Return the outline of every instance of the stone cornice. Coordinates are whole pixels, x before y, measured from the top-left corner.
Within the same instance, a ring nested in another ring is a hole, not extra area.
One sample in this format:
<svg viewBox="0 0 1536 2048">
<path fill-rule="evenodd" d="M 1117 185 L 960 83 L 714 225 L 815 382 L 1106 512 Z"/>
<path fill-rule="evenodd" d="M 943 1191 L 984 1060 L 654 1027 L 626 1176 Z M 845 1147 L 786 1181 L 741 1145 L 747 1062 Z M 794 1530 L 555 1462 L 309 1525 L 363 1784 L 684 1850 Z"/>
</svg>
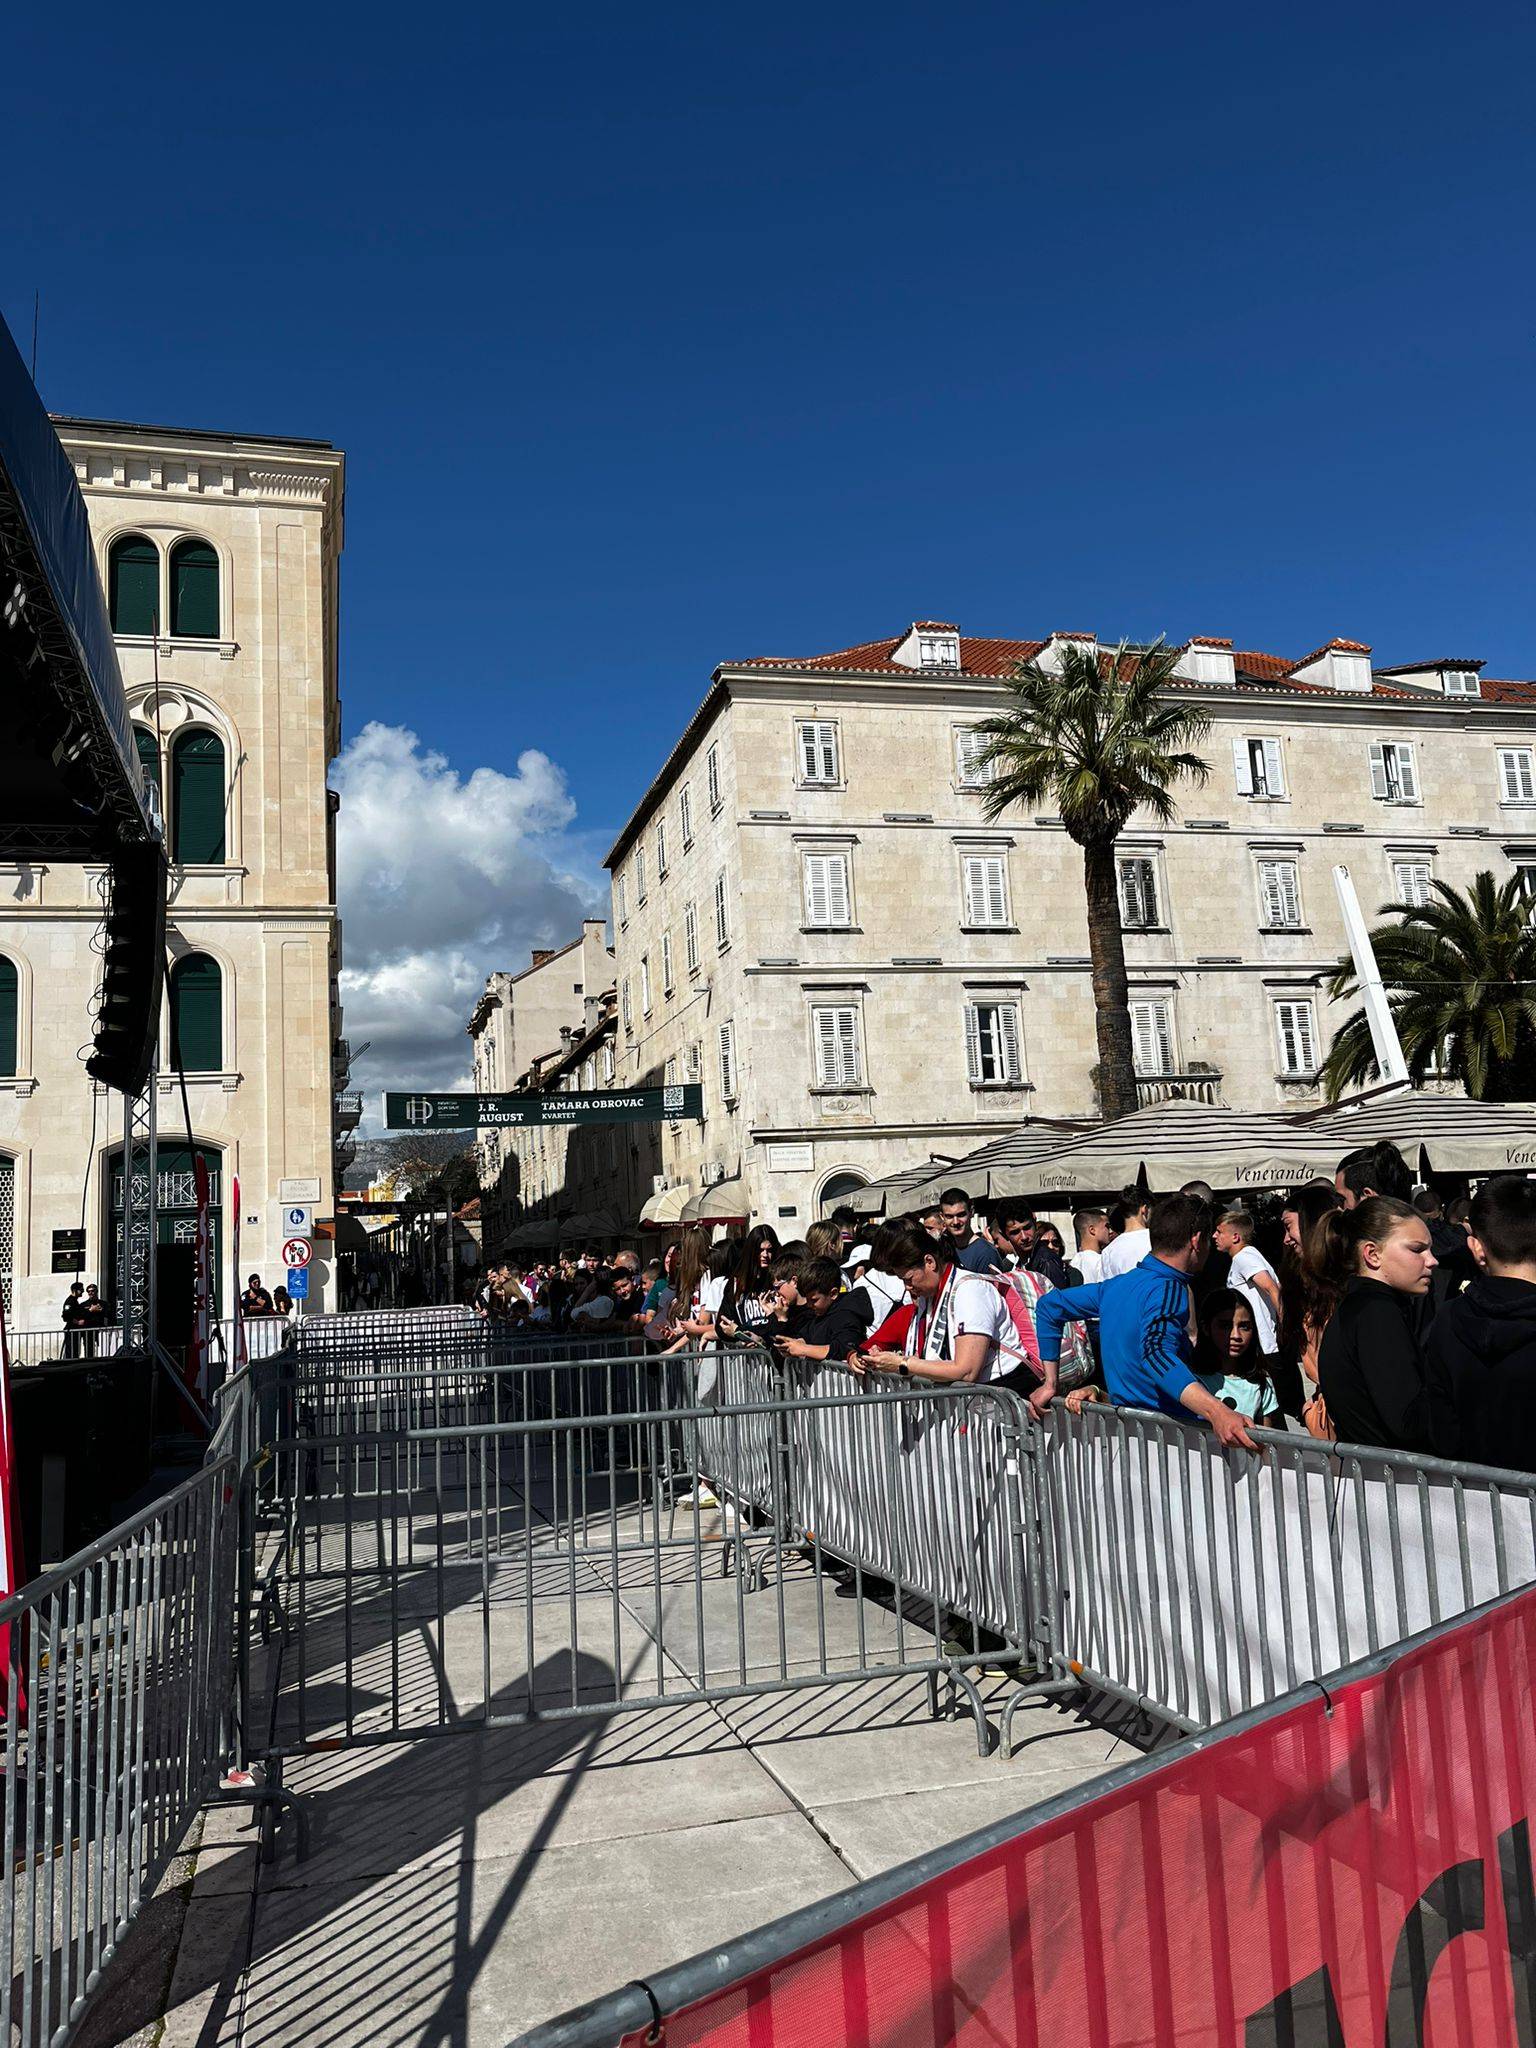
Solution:
<svg viewBox="0 0 1536 2048">
<path fill-rule="evenodd" d="M 173 502 L 216 500 L 308 506 L 334 513 L 339 509 L 346 460 L 340 451 L 277 447 L 272 449 L 243 448 L 237 436 L 221 447 L 201 442 L 179 442 L 173 434 L 154 440 L 68 430 L 60 436 L 82 491 L 100 496 L 124 493 L 137 497 L 163 497 Z"/>
</svg>

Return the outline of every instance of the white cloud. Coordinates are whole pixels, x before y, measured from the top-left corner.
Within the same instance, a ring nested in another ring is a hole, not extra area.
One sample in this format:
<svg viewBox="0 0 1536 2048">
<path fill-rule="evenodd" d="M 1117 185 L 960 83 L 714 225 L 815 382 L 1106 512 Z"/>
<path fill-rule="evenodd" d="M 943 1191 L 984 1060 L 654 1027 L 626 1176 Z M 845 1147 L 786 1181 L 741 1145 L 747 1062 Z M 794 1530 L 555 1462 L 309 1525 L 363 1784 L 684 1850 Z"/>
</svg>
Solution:
<svg viewBox="0 0 1536 2048">
<path fill-rule="evenodd" d="M 607 893 L 599 873 L 570 831 L 577 811 L 560 768 L 539 750 L 524 751 L 513 775 L 483 766 L 464 777 L 407 728 L 373 722 L 362 729 L 340 756 L 334 781 L 341 797 L 337 850 L 344 961 L 341 989 L 347 1035 L 354 1046 L 371 1043 L 353 1071 L 373 1123 L 378 1091 L 386 1085 L 450 1088 L 469 1082 L 468 1015 L 489 971 L 526 965 L 531 947 L 563 942 L 574 935 L 583 917 L 606 914 Z"/>
</svg>

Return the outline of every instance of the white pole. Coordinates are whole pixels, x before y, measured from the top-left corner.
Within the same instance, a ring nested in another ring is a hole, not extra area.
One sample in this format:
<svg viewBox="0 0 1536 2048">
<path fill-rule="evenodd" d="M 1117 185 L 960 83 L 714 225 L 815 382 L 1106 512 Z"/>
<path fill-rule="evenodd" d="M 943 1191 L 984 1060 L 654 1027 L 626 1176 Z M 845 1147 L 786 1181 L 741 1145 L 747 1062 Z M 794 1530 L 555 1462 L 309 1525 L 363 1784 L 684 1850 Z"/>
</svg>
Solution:
<svg viewBox="0 0 1536 2048">
<path fill-rule="evenodd" d="M 1365 1013 L 1381 1078 L 1384 1083 L 1408 1083 L 1408 1070 L 1367 927 L 1347 865 L 1336 864 L 1332 871 L 1354 969 L 1364 1002 Z"/>
</svg>

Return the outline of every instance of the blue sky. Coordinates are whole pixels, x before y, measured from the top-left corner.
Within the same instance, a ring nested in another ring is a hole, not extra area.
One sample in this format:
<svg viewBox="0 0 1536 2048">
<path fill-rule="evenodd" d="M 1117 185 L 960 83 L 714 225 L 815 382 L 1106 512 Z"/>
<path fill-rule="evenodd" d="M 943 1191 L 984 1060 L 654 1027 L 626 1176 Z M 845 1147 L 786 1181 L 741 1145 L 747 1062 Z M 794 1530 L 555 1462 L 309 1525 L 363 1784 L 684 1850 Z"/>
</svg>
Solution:
<svg viewBox="0 0 1536 2048">
<path fill-rule="evenodd" d="M 539 853 L 577 892 L 723 657 L 834 648 L 935 614 L 990 632 L 1215 633 L 1298 655 L 1336 632 L 1372 641 L 1380 659 L 1485 655 L 1492 673 L 1536 675 L 1530 584 L 1533 24 L 1529 9 L 962 5 L 562 10 L 340 6 L 134 13 L 94 6 L 7 23 L 7 183 L 0 304 L 24 348 L 41 291 L 40 388 L 55 410 L 332 438 L 350 457 L 342 680 L 347 728 L 406 726 L 445 757 L 438 793 L 538 751 L 562 774 L 569 801 Z"/>
</svg>

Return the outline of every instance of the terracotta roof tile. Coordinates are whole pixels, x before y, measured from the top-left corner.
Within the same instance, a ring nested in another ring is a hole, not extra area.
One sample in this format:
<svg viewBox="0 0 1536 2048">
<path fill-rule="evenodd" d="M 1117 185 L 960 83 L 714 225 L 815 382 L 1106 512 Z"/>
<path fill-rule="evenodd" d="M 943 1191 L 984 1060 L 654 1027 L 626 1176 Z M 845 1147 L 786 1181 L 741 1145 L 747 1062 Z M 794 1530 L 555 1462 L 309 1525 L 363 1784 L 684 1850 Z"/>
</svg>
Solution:
<svg viewBox="0 0 1536 2048">
<path fill-rule="evenodd" d="M 891 656 L 908 635 L 901 634 L 880 641 L 863 643 L 835 652 L 807 657 L 755 657 L 741 662 L 721 664 L 727 668 L 777 668 L 844 673 L 873 673 L 909 676 L 916 674 L 955 673 L 951 671 L 925 671 L 893 662 Z M 1004 677 L 1039 653 L 1046 642 L 961 635 L 961 674 L 982 677 Z"/>
<path fill-rule="evenodd" d="M 1293 669 L 1301 669 L 1320 659 L 1323 655 L 1335 650 L 1369 655 L 1371 651 L 1369 644 L 1338 638 L 1334 638 L 1292 665 Z"/>
<path fill-rule="evenodd" d="M 1518 703 L 1536 703 L 1536 681 L 1484 678 L 1480 681 L 1480 693 L 1483 701 Z"/>
<path fill-rule="evenodd" d="M 1484 665 L 1484 661 L 1470 658 L 1448 658 L 1397 664 L 1380 668 L 1376 673 L 1391 675 L 1401 675 L 1446 670 L 1480 670 Z"/>
<path fill-rule="evenodd" d="M 1246 675 L 1262 681 L 1277 680 L 1285 676 L 1296 665 L 1287 658 L 1254 651 L 1236 651 L 1234 655 L 1234 665 L 1240 675 Z"/>
</svg>

